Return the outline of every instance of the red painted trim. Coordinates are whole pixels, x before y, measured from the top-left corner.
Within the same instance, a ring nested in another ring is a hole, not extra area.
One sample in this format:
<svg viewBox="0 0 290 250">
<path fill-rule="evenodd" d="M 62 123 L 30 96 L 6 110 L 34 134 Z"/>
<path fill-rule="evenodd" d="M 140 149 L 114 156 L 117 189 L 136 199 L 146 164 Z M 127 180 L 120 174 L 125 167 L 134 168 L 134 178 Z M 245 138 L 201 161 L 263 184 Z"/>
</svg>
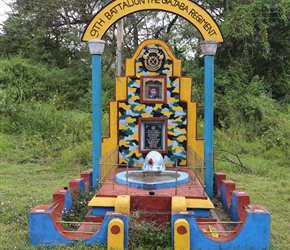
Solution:
<svg viewBox="0 0 290 250">
<path fill-rule="evenodd" d="M 167 99 L 167 74 L 166 76 L 162 76 L 158 75 L 159 76 L 141 76 L 140 83 L 140 103 L 149 104 L 153 103 L 156 104 L 161 104 L 166 103 Z M 152 78 L 157 80 L 159 79 L 163 79 L 163 91 L 162 89 L 163 94 L 163 98 L 162 100 L 158 99 L 144 99 L 143 94 L 144 91 L 146 91 L 145 84 L 145 80 L 148 79 L 152 79 Z"/>
<path fill-rule="evenodd" d="M 81 174 L 81 178 L 83 178 L 85 182 L 85 189 L 88 190 L 89 190 L 89 189 L 92 184 L 91 182 L 90 184 L 91 176 L 93 171 L 91 170 L 86 170 L 88 171 L 83 171 Z"/>
<path fill-rule="evenodd" d="M 235 182 L 231 180 L 225 180 L 221 181 L 223 182 L 225 186 L 226 200 L 228 207 L 229 208 L 230 208 L 232 201 L 232 193 L 235 189 Z"/>
<path fill-rule="evenodd" d="M 121 230 L 119 226 L 118 225 L 114 225 L 113 227 L 112 225 L 111 232 L 111 233 L 116 235 L 120 233 Z"/>
<path fill-rule="evenodd" d="M 199 222 L 217 222 L 217 219 L 215 218 L 196 218 L 196 222 L 198 223 Z"/>
<path fill-rule="evenodd" d="M 79 186 L 82 180 L 85 180 L 82 178 L 74 178 L 76 179 L 72 179 L 69 183 L 69 188 L 70 190 L 78 192 L 79 190 Z"/>
<path fill-rule="evenodd" d="M 187 232 L 187 230 L 185 226 L 179 226 L 177 229 L 177 233 L 181 235 L 188 233 Z"/>
<path fill-rule="evenodd" d="M 222 172 L 216 172 L 215 174 L 215 178 L 216 184 L 218 195 L 222 194 L 221 193 L 221 188 L 223 179 L 224 180 L 226 180 L 226 174 Z"/>
<path fill-rule="evenodd" d="M 61 218 L 63 216 L 62 212 L 64 209 L 64 204 L 65 196 L 69 191 L 62 188 L 61 188 L 54 192 L 53 197 L 53 206 L 58 217 Z"/>
<path fill-rule="evenodd" d="M 80 184 L 82 180 L 85 180 L 82 178 L 74 178 L 76 179 L 72 179 L 69 183 L 69 189 L 71 190 L 72 194 L 72 200 L 75 201 L 78 199 L 78 196 Z"/>
<path fill-rule="evenodd" d="M 152 213 L 153 212 L 157 214 L 159 213 L 166 212 L 171 212 L 171 205 L 172 197 L 170 196 L 149 196 L 151 195 L 145 196 L 135 195 L 131 195 L 130 204 L 130 211 L 140 210 L 148 213 Z"/>
<path fill-rule="evenodd" d="M 247 217 L 247 213 L 245 207 L 249 206 L 250 204 L 250 198 L 249 194 L 242 190 L 234 190 L 233 193 L 235 193 L 237 197 L 238 209 L 238 213 L 240 220 L 241 221 L 245 222 Z"/>
</svg>

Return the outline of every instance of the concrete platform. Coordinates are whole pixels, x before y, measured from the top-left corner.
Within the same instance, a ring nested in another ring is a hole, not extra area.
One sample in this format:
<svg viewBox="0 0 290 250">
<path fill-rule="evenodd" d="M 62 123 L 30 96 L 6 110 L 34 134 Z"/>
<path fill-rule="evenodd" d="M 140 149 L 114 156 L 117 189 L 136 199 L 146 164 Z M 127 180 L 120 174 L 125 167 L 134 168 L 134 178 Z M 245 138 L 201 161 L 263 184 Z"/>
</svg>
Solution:
<svg viewBox="0 0 290 250">
<path fill-rule="evenodd" d="M 116 180 L 116 174 L 120 172 L 126 171 L 126 168 L 117 168 L 111 175 L 105 184 L 103 184 L 100 190 L 96 194 L 96 196 L 117 196 L 119 195 L 150 196 L 149 192 L 152 191 L 154 192 L 154 196 L 183 196 L 187 198 L 202 199 L 208 200 L 208 198 L 203 188 L 198 181 L 192 172 L 187 168 L 177 168 L 177 171 L 180 171 L 188 173 L 190 178 L 189 182 L 183 185 L 176 188 L 175 187 L 169 188 L 165 188 L 154 190 L 145 190 L 132 187 L 126 186 L 116 183 L 115 178 Z M 130 171 L 135 170 L 141 170 L 138 168 L 129 168 Z M 176 168 L 171 168 L 167 170 L 176 170 Z"/>
<path fill-rule="evenodd" d="M 177 187 L 164 188 L 151 190 L 147 190 L 119 184 L 115 180 L 115 178 L 118 173 L 128 170 L 125 168 L 117 168 L 110 176 L 108 180 L 104 183 L 100 189 L 92 199 L 89 204 L 92 209 L 92 215 L 104 216 L 107 211 L 114 211 L 117 196 L 121 196 L 125 195 L 130 196 L 130 212 L 139 211 L 141 210 L 150 217 L 160 217 L 162 213 L 164 216 L 169 218 L 172 210 L 172 198 L 177 196 L 185 198 L 185 208 L 188 211 L 194 211 L 197 217 L 210 217 L 210 210 L 214 208 L 214 206 L 212 202 L 205 193 L 203 188 L 191 170 L 187 168 L 174 168 L 169 170 L 175 170 L 189 174 L 189 180 L 187 183 Z M 141 170 L 136 168 L 129 168 L 128 171 L 137 170 Z"/>
</svg>

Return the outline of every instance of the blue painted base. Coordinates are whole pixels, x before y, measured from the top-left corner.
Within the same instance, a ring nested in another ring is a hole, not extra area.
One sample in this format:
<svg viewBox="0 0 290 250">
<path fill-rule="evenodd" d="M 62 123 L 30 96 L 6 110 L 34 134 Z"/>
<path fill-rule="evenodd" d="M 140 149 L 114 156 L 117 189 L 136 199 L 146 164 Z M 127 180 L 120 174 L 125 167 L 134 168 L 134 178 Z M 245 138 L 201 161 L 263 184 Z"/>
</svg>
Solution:
<svg viewBox="0 0 290 250">
<path fill-rule="evenodd" d="M 72 245 L 76 240 L 71 240 L 64 236 L 61 232 L 57 230 L 56 225 L 52 218 L 53 210 L 47 209 L 35 209 L 30 212 L 29 216 L 29 220 L 30 238 L 31 246 L 44 245 L 54 247 L 58 246 L 62 244 L 67 245 Z M 123 214 L 119 213 L 116 215 L 113 213 L 107 213 L 100 229 L 97 233 L 87 240 L 81 241 L 84 245 L 102 244 L 106 244 L 108 240 L 108 225 L 111 220 L 115 218 L 121 219 L 124 223 L 124 250 L 128 245 L 128 237 L 129 217 L 127 214 Z"/>
<path fill-rule="evenodd" d="M 92 207 L 92 215 L 97 216 L 105 216 L 107 212 L 114 212 L 114 207 Z"/>
<path fill-rule="evenodd" d="M 171 180 L 163 180 L 162 177 L 167 175 L 170 176 L 175 176 L 176 172 L 176 171 L 171 171 L 167 170 L 160 172 L 156 172 L 156 178 L 154 178 L 154 171 L 148 172 L 147 172 L 140 170 L 131 170 L 133 171 L 128 171 L 128 178 L 126 177 L 127 171 L 121 172 L 116 175 L 116 182 L 122 185 L 127 185 L 131 187 L 148 190 L 154 190 L 158 189 L 169 188 L 177 186 L 180 186 L 187 183 L 189 180 L 189 176 L 186 172 L 177 171 L 177 174 L 179 175 L 177 179 L 173 177 Z M 147 182 L 143 181 L 135 180 L 133 176 L 136 175 L 140 174 L 140 176 L 145 175 L 146 173 L 150 174 L 152 178 L 151 182 L 147 181 Z"/>
<path fill-rule="evenodd" d="M 215 249 L 229 250 L 236 249 L 251 249 L 260 250 L 269 249 L 270 245 L 270 214 L 265 211 L 258 211 L 247 209 L 247 218 L 243 227 L 234 235 L 223 238 L 210 238 L 203 233 L 198 226 L 194 214 L 189 212 L 188 214 L 182 213 L 172 213 L 172 228 L 174 228 L 174 224 L 177 219 L 186 219 L 190 226 L 190 249 L 214 250 Z M 172 239 L 174 239 L 174 230 L 172 230 Z"/>
<path fill-rule="evenodd" d="M 210 210 L 208 209 L 188 209 L 188 211 L 193 211 L 195 215 L 195 217 L 200 218 L 209 218 L 210 216 Z"/>
</svg>

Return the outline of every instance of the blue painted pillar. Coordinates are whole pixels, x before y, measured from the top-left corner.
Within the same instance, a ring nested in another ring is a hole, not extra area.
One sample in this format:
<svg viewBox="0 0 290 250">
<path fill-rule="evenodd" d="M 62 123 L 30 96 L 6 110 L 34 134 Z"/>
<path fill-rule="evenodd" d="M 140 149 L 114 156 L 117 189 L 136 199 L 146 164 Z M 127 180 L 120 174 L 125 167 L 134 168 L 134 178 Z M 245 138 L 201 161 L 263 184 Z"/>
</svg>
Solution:
<svg viewBox="0 0 290 250">
<path fill-rule="evenodd" d="M 204 57 L 204 151 L 205 173 L 205 190 L 209 198 L 212 199 L 213 197 L 213 162 L 214 152 L 213 148 L 214 136 L 214 79 L 214 57 L 217 48 L 218 42 L 216 41 L 207 40 L 202 42 L 201 46 Z"/>
<path fill-rule="evenodd" d="M 104 49 L 105 42 L 101 40 L 92 40 L 88 42 L 91 55 L 92 55 L 92 167 L 93 171 L 92 178 L 92 185 L 94 190 L 98 190 L 98 183 L 100 176 L 100 162 L 102 155 L 102 66 L 101 62 L 102 56 Z"/>
</svg>

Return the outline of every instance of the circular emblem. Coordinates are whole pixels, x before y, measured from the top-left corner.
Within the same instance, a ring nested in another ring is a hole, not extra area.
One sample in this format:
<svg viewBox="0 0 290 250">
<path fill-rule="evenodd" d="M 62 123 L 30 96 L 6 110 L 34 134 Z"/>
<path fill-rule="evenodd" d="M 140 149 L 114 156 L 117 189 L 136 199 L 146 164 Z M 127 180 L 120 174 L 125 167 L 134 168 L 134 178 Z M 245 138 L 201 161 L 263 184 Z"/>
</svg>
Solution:
<svg viewBox="0 0 290 250">
<path fill-rule="evenodd" d="M 165 58 L 165 56 L 162 50 L 152 48 L 154 49 L 150 49 L 144 52 L 143 56 L 144 62 L 143 66 L 149 71 L 155 71 L 159 70 L 162 66 Z"/>
</svg>

